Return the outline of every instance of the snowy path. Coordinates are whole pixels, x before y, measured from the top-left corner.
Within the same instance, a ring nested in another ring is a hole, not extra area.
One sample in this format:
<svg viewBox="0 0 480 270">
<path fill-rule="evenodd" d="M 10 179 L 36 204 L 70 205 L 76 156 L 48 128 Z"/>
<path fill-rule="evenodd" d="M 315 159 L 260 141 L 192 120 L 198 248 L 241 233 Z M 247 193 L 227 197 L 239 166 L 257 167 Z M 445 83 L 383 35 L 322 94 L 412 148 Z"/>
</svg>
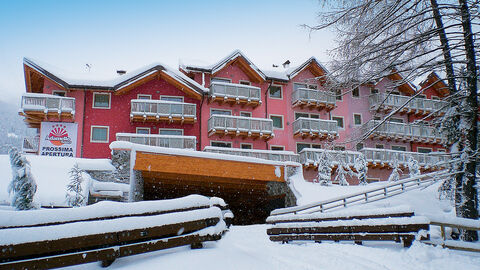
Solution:
<svg viewBox="0 0 480 270">
<path fill-rule="evenodd" d="M 191 250 L 185 247 L 128 257 L 117 260 L 109 269 L 286 269 L 290 270 L 307 269 L 353 269 L 357 270 L 366 269 L 410 269 L 414 270 L 423 269 L 467 269 L 471 270 L 480 269 L 480 255 L 447 250 L 416 243 L 409 249 L 405 249 L 401 244 L 389 243 L 367 243 L 364 247 L 348 243 L 298 244 L 281 244 L 270 242 L 265 232 L 267 225 L 253 225 L 251 226 L 234 226 L 220 242 L 207 244 L 205 248 L 198 250 Z M 74 267 L 73 269 L 100 269 L 99 262 Z"/>
</svg>

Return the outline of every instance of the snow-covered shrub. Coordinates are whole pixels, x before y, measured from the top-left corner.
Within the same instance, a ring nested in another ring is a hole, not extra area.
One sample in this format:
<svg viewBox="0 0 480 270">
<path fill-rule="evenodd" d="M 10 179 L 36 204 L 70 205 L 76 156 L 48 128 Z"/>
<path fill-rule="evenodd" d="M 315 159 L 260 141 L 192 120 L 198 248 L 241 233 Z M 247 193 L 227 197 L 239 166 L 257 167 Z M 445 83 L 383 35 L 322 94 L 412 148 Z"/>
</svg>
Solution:
<svg viewBox="0 0 480 270">
<path fill-rule="evenodd" d="M 391 165 L 392 167 L 392 171 L 388 179 L 389 182 L 394 182 L 399 180 L 400 179 L 400 175 L 401 171 L 399 167 L 397 156 L 395 155 Z"/>
<path fill-rule="evenodd" d="M 83 194 L 82 184 L 84 180 L 82 175 L 83 171 L 83 170 L 78 167 L 78 164 L 75 164 L 73 168 L 70 171 L 70 182 L 67 186 L 67 189 L 66 200 L 69 206 L 77 207 L 85 205 L 86 198 Z"/>
<path fill-rule="evenodd" d="M 366 160 L 364 155 L 362 154 L 360 154 L 355 160 L 355 162 L 354 167 L 357 172 L 356 175 L 359 181 L 359 184 L 362 185 L 366 185 L 368 184 L 367 179 L 367 173 L 368 169 Z"/>
<path fill-rule="evenodd" d="M 339 185 L 344 186 L 348 186 L 349 184 L 346 179 L 346 175 L 352 175 L 353 173 L 348 166 L 343 160 L 341 160 L 339 166 L 338 164 L 337 174 L 335 178 L 335 181 L 338 181 Z"/>
<path fill-rule="evenodd" d="M 408 158 L 408 162 L 409 176 L 412 177 L 420 175 L 420 168 L 419 164 L 417 160 L 413 158 L 414 157 L 410 155 Z"/>
<path fill-rule="evenodd" d="M 332 164 L 330 156 L 328 155 L 326 151 L 322 151 L 318 161 L 318 169 L 317 182 L 323 185 L 327 185 L 331 184 L 331 176 L 332 170 L 331 166 Z"/>
<path fill-rule="evenodd" d="M 13 192 L 12 202 L 12 206 L 19 210 L 28 210 L 36 208 L 34 201 L 34 196 L 37 189 L 37 186 L 31 173 L 30 164 L 23 155 L 19 152 L 17 148 L 12 147 L 9 151 L 10 161 L 12 172 L 13 177 L 11 182 L 8 188 L 9 193 L 12 194 Z"/>
</svg>

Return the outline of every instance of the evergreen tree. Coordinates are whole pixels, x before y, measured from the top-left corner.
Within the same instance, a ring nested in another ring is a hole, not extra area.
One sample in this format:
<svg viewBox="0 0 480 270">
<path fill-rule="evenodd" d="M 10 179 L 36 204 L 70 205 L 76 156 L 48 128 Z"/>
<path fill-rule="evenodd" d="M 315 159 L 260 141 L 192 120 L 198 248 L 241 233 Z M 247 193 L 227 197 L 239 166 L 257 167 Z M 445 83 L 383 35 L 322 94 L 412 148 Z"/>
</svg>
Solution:
<svg viewBox="0 0 480 270">
<path fill-rule="evenodd" d="M 410 155 L 408 158 L 408 162 L 409 176 L 412 177 L 418 176 L 422 173 L 420 173 L 420 168 L 419 164 L 417 160 L 413 158 L 414 157 Z"/>
<path fill-rule="evenodd" d="M 368 184 L 367 179 L 367 175 L 368 169 L 366 160 L 364 155 L 362 154 L 360 154 L 355 160 L 355 162 L 354 167 L 357 172 L 356 175 L 359 181 L 359 184 L 362 185 L 366 185 Z"/>
<path fill-rule="evenodd" d="M 349 184 L 346 179 L 346 175 L 352 175 L 353 172 L 350 169 L 346 163 L 342 160 L 340 160 L 340 164 L 338 165 L 337 174 L 335 178 L 335 181 L 338 181 L 339 185 L 344 186 L 348 186 Z"/>
<path fill-rule="evenodd" d="M 322 151 L 318 162 L 318 169 L 317 182 L 318 182 L 323 185 L 327 185 L 331 184 L 331 176 L 332 170 L 331 166 L 332 164 L 331 159 L 327 152 L 326 151 Z"/>
<path fill-rule="evenodd" d="M 19 152 L 17 148 L 12 147 L 9 151 L 10 161 L 12 172 L 13 177 L 8 190 L 10 194 L 13 193 L 12 202 L 12 206 L 19 210 L 28 210 L 36 208 L 34 204 L 34 196 L 37 189 L 37 186 L 32 175 L 31 176 L 30 164 L 23 155 Z"/>
<path fill-rule="evenodd" d="M 83 194 L 82 183 L 84 180 L 82 175 L 83 171 L 83 170 L 78 167 L 78 164 L 75 164 L 73 168 L 70 171 L 70 182 L 67 186 L 67 191 L 66 198 L 68 205 L 75 207 L 83 206 L 85 203 L 85 197 Z"/>
<path fill-rule="evenodd" d="M 400 175 L 401 171 L 399 167 L 397 156 L 398 155 L 394 155 L 394 159 L 392 162 L 392 171 L 388 179 L 389 182 L 394 182 L 399 180 L 400 179 Z"/>
</svg>

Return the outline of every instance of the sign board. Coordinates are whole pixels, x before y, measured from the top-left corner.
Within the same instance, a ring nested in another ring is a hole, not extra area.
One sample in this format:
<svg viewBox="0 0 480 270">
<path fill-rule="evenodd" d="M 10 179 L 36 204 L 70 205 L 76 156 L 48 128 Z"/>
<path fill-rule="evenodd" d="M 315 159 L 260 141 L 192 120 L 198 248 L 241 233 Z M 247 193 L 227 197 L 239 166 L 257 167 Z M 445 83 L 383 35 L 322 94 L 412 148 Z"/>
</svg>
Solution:
<svg viewBox="0 0 480 270">
<path fill-rule="evenodd" d="M 72 157 L 76 157 L 77 135 L 77 131 L 78 127 L 77 123 L 51 122 L 41 122 L 40 147 L 40 155 L 45 156 Z"/>
</svg>

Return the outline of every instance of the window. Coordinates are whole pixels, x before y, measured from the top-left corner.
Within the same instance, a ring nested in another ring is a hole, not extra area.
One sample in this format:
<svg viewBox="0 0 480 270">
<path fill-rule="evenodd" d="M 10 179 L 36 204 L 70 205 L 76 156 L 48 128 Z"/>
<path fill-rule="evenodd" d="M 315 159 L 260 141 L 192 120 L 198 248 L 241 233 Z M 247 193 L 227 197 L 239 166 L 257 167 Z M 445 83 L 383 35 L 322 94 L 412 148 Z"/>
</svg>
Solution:
<svg viewBox="0 0 480 270">
<path fill-rule="evenodd" d="M 354 121 L 354 125 L 361 125 L 362 123 L 362 118 L 360 114 L 353 114 Z"/>
<path fill-rule="evenodd" d="M 352 97 L 358 98 L 359 96 L 360 98 L 359 89 L 358 87 L 357 87 L 353 89 L 352 92 Z"/>
<path fill-rule="evenodd" d="M 177 135 L 182 136 L 183 134 L 183 129 L 159 129 L 159 135 Z"/>
<path fill-rule="evenodd" d="M 277 129 L 283 129 L 283 116 L 278 116 L 270 115 L 270 118 L 273 122 L 273 127 Z"/>
<path fill-rule="evenodd" d="M 370 93 L 372 94 L 376 94 L 380 91 L 376 88 L 370 88 Z"/>
<path fill-rule="evenodd" d="M 275 85 L 271 85 L 269 88 L 269 97 L 272 98 L 278 99 L 282 99 L 282 87 L 280 86 Z"/>
<path fill-rule="evenodd" d="M 339 151 L 345 151 L 345 147 L 343 146 L 334 146 L 334 150 Z"/>
<path fill-rule="evenodd" d="M 269 148 L 273 151 L 284 151 L 284 146 L 272 146 Z"/>
<path fill-rule="evenodd" d="M 106 109 L 110 109 L 110 93 L 93 93 L 93 108 L 99 108 Z"/>
<path fill-rule="evenodd" d="M 317 144 L 313 144 L 312 143 L 311 148 L 320 149 L 322 148 L 321 145 Z"/>
<path fill-rule="evenodd" d="M 398 118 L 393 118 L 393 117 L 389 119 L 390 122 L 401 123 L 405 122 L 402 120 L 404 119 Z"/>
<path fill-rule="evenodd" d="M 228 110 L 212 109 L 211 110 L 211 115 L 232 115 L 232 112 Z"/>
<path fill-rule="evenodd" d="M 91 126 L 91 137 L 90 141 L 92 142 L 99 143 L 108 143 L 109 131 L 109 127 L 107 126 Z"/>
<path fill-rule="evenodd" d="M 437 96 L 432 96 L 430 97 L 434 100 L 439 100 L 441 99 Z"/>
<path fill-rule="evenodd" d="M 303 113 L 295 112 L 295 120 L 301 117 L 307 118 L 318 119 L 320 118 L 320 115 L 319 114 L 307 113 Z"/>
<path fill-rule="evenodd" d="M 446 149 L 440 148 L 439 147 L 438 152 L 446 152 Z"/>
<path fill-rule="evenodd" d="M 181 102 L 183 103 L 183 97 L 177 96 L 162 96 L 161 95 L 160 100 L 166 101 Z"/>
<path fill-rule="evenodd" d="M 392 145 L 392 150 L 399 151 L 406 151 L 406 147 L 404 146 L 398 146 Z"/>
<path fill-rule="evenodd" d="M 240 116 L 245 117 L 251 117 L 252 115 L 252 113 L 250 112 L 242 112 L 244 111 L 240 112 Z"/>
<path fill-rule="evenodd" d="M 311 145 L 309 144 L 301 143 L 297 143 L 296 147 L 297 149 L 297 153 L 301 153 L 299 152 L 305 148 L 311 148 Z"/>
<path fill-rule="evenodd" d="M 378 144 L 374 146 L 376 147 L 374 148 L 379 149 L 384 149 L 384 145 L 380 144 Z"/>
<path fill-rule="evenodd" d="M 221 147 L 230 148 L 232 147 L 232 143 L 230 142 L 213 141 L 211 141 L 211 146 L 217 147 Z"/>
<path fill-rule="evenodd" d="M 52 91 L 52 95 L 64 97 L 66 97 L 66 91 L 57 90 L 53 90 L 55 91 Z"/>
<path fill-rule="evenodd" d="M 359 151 L 364 148 L 364 147 L 363 143 L 359 143 L 357 144 L 356 145 L 356 150 Z"/>
<path fill-rule="evenodd" d="M 252 145 L 253 144 L 241 143 L 240 146 L 241 149 L 251 149 L 253 148 Z"/>
<path fill-rule="evenodd" d="M 251 83 L 249 81 L 241 80 L 240 79 L 239 84 L 246 85 L 251 85 Z"/>
<path fill-rule="evenodd" d="M 426 99 L 427 98 L 425 94 L 420 94 L 416 96 L 418 97 L 416 98 L 422 98 Z"/>
<path fill-rule="evenodd" d="M 231 83 L 231 79 L 223 78 L 211 78 L 211 82 L 218 82 L 227 83 Z"/>
<path fill-rule="evenodd" d="M 137 97 L 137 99 L 143 99 L 148 100 L 152 99 L 152 96 L 150 95 L 142 94 L 138 94 Z"/>
<path fill-rule="evenodd" d="M 417 150 L 417 152 L 422 153 L 428 153 L 432 152 L 432 149 L 430 148 L 418 147 Z"/>
<path fill-rule="evenodd" d="M 150 128 L 142 127 L 137 127 L 136 129 L 136 133 L 139 134 L 150 134 Z"/>
<path fill-rule="evenodd" d="M 378 116 L 374 116 L 374 120 L 380 120 L 382 119 Z"/>
<path fill-rule="evenodd" d="M 343 130 L 344 126 L 343 117 L 337 117 L 333 116 L 332 119 L 332 120 L 337 121 L 337 127 L 342 128 Z"/>
<path fill-rule="evenodd" d="M 341 102 L 342 98 L 342 93 L 341 89 L 337 89 L 335 90 L 336 100 L 340 100 Z"/>
</svg>

